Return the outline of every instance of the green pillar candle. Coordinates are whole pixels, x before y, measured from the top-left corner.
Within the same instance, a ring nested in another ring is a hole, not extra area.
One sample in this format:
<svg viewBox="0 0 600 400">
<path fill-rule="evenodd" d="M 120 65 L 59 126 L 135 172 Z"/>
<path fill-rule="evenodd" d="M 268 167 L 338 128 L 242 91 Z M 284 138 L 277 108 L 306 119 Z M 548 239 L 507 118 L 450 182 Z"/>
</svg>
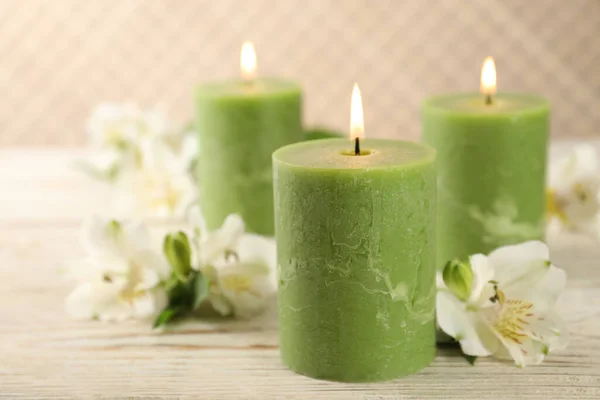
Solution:
<svg viewBox="0 0 600 400">
<path fill-rule="evenodd" d="M 353 143 L 347 139 L 323 139 L 285 146 L 273 154 L 275 196 L 275 211 L 279 290 L 278 294 L 280 345 L 283 362 L 293 371 L 315 378 L 350 382 L 386 380 L 418 371 L 428 365 L 435 356 L 434 304 L 435 300 L 435 150 L 417 143 L 388 140 L 366 140 L 360 155 L 354 155 Z"/>
<path fill-rule="evenodd" d="M 438 267 L 442 268 L 446 262 L 454 258 L 464 258 L 473 253 L 487 253 L 499 246 L 535 239 L 543 239 L 545 210 L 545 173 L 549 120 L 549 106 L 546 100 L 536 96 L 524 94 L 500 94 L 491 98 L 491 104 L 486 104 L 485 95 L 474 93 L 446 95 L 431 98 L 425 101 L 422 108 L 422 140 L 437 150 L 438 180 Z"/>
<path fill-rule="evenodd" d="M 273 79 L 257 79 L 248 81 L 234 81 L 204 85 L 196 90 L 196 130 L 199 137 L 199 154 L 196 175 L 198 179 L 200 204 L 209 230 L 218 228 L 229 213 L 237 213 L 242 216 L 249 231 L 264 235 L 273 236 L 273 196 L 271 156 L 274 150 L 284 145 L 304 140 L 304 133 L 301 123 L 301 89 L 296 83 Z"/>
</svg>

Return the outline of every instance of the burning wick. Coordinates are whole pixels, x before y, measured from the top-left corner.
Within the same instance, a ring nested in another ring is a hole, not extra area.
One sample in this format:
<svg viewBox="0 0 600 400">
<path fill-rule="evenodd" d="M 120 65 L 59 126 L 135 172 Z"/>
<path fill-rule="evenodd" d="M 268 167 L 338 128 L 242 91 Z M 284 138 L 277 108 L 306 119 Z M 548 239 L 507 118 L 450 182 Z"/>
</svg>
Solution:
<svg viewBox="0 0 600 400">
<path fill-rule="evenodd" d="M 351 112 L 350 135 L 351 140 L 353 140 L 355 145 L 354 148 L 354 155 L 360 155 L 360 138 L 364 136 L 364 124 L 362 103 L 361 94 L 359 89 L 357 85 L 355 84 L 353 89 L 351 101 Z"/>
<path fill-rule="evenodd" d="M 482 67 L 481 76 L 481 85 L 480 87 L 481 93 L 485 95 L 485 104 L 490 106 L 493 102 L 492 95 L 496 93 L 497 84 L 495 63 L 492 57 L 487 57 L 484 62 Z"/>
</svg>

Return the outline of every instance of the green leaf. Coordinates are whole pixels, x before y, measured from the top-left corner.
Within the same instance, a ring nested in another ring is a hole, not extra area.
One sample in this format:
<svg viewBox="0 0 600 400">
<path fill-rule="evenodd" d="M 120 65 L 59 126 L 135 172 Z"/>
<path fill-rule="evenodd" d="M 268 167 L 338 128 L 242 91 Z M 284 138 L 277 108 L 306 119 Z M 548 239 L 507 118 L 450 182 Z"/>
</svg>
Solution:
<svg viewBox="0 0 600 400">
<path fill-rule="evenodd" d="M 194 287 L 193 310 L 198 309 L 204 300 L 208 297 L 209 293 L 209 289 L 210 283 L 208 279 L 200 272 L 198 271 L 195 276 L 193 281 L 194 283 Z"/>
<path fill-rule="evenodd" d="M 169 303 L 169 307 L 182 309 L 189 310 L 193 302 L 194 291 L 192 279 L 182 282 L 177 279 L 176 283 L 168 293 Z"/>
<path fill-rule="evenodd" d="M 169 292 L 173 291 L 176 286 L 180 283 L 179 279 L 176 275 L 172 274 L 169 278 L 164 284 L 164 288 L 169 296 Z"/>
<path fill-rule="evenodd" d="M 153 325 L 153 329 L 155 329 L 165 325 L 175 318 L 178 314 L 178 310 L 170 308 L 166 308 L 159 314 L 155 320 Z"/>
<path fill-rule="evenodd" d="M 463 353 L 463 358 L 472 366 L 474 366 L 476 361 L 478 357 L 476 356 L 467 355 Z"/>
</svg>

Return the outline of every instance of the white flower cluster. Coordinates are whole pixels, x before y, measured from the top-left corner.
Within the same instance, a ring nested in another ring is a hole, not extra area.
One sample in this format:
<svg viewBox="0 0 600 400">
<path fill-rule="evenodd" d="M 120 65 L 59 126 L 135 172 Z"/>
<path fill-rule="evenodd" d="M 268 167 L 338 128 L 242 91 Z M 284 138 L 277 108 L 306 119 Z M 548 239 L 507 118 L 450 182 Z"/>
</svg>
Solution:
<svg viewBox="0 0 600 400">
<path fill-rule="evenodd" d="M 66 302 L 68 313 L 76 318 L 116 321 L 149 318 L 167 312 L 170 320 L 172 316 L 183 316 L 207 301 L 219 314 L 246 318 L 261 313 L 276 290 L 275 271 L 275 245 L 274 240 L 244 232 L 244 223 L 238 215 L 230 215 L 221 228 L 213 232 L 207 232 L 198 210 L 194 209 L 193 213 L 190 242 L 184 232 L 165 237 L 164 256 L 152 246 L 146 227 L 142 223 L 116 221 L 94 218 L 83 226 L 83 243 L 86 254 L 84 258 L 71 264 L 69 270 L 78 283 Z M 186 245 L 169 246 L 173 237 L 182 238 Z M 202 283 L 195 286 L 194 281 Z"/>
<path fill-rule="evenodd" d="M 152 249 L 147 229 L 143 224 L 136 222 L 121 222 L 99 218 L 93 218 L 84 224 L 82 243 L 86 257 L 69 265 L 69 272 L 79 283 L 67 299 L 67 312 L 76 318 L 120 321 L 132 318 L 150 317 L 166 305 L 167 299 L 165 291 L 161 288 L 161 284 L 170 274 L 170 267 L 160 253 Z"/>
<path fill-rule="evenodd" d="M 574 147 L 570 153 L 557 163 L 551 166 L 549 188 L 547 192 L 547 209 L 550 219 L 550 228 L 584 234 L 595 239 L 600 239 L 600 161 L 596 150 L 592 145 L 584 144 Z"/>
<path fill-rule="evenodd" d="M 182 217 L 196 196 L 196 187 L 191 175 L 192 166 L 197 154 L 197 140 L 190 130 L 176 129 L 166 116 L 157 111 L 141 109 L 133 105 L 123 105 L 106 103 L 99 106 L 94 110 L 87 124 L 87 131 L 91 148 L 93 152 L 89 159 L 81 162 L 81 167 L 91 176 L 114 185 L 113 196 L 114 208 L 113 212 L 118 215 L 142 217 Z"/>
<path fill-rule="evenodd" d="M 464 354 L 471 356 L 493 356 L 502 359 L 513 359 L 519 367 L 540 363 L 550 351 L 564 348 L 568 340 L 568 333 L 565 325 L 554 309 L 556 301 L 564 289 L 566 282 L 566 272 L 550 264 L 548 247 L 542 242 L 532 241 L 520 244 L 501 247 L 486 256 L 481 254 L 472 255 L 468 262 L 452 261 L 447 264 L 442 274 L 438 276 L 437 321 L 440 328 L 459 343 Z"/>
<path fill-rule="evenodd" d="M 261 312 L 266 305 L 267 298 L 273 295 L 277 291 L 276 276 L 276 247 L 274 239 L 251 233 L 246 233 L 244 222 L 239 215 L 233 214 L 228 216 L 219 230 L 209 233 L 206 229 L 198 207 L 194 207 L 190 213 L 190 222 L 193 227 L 192 242 L 197 251 L 192 263 L 192 268 L 201 272 L 207 277 L 210 284 L 208 299 L 215 310 L 223 315 L 234 315 L 245 318 L 251 317 Z"/>
</svg>

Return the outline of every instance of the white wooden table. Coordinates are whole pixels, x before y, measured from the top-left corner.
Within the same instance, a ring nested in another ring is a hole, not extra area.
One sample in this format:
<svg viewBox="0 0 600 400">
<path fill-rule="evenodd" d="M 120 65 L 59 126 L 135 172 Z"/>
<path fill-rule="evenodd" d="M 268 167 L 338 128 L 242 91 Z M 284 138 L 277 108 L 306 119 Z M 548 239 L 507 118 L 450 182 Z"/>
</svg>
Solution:
<svg viewBox="0 0 600 400">
<path fill-rule="evenodd" d="M 105 207 L 105 194 L 69 166 L 73 158 L 82 154 L 76 151 L 50 150 L 1 150 L 0 155 L 0 398 L 5 399 L 234 399 L 424 399 L 600 399 L 600 245 L 584 238 L 563 237 L 550 240 L 553 261 L 567 270 L 569 277 L 568 287 L 560 302 L 560 310 L 569 322 L 572 342 L 568 349 L 551 355 L 544 364 L 521 370 L 509 364 L 489 359 L 478 361 L 476 367 L 470 367 L 454 349 L 441 349 L 434 363 L 419 374 L 389 382 L 373 384 L 341 384 L 310 379 L 285 370 L 279 359 L 275 306 L 261 317 L 252 321 L 189 322 L 162 334 L 152 331 L 147 323 L 104 324 L 99 322 L 74 322 L 64 312 L 64 299 L 73 286 L 57 272 L 62 263 L 81 254 L 78 237 L 82 218 Z M 150 225 L 157 232 L 169 229 L 169 224 L 154 222 Z"/>
</svg>

